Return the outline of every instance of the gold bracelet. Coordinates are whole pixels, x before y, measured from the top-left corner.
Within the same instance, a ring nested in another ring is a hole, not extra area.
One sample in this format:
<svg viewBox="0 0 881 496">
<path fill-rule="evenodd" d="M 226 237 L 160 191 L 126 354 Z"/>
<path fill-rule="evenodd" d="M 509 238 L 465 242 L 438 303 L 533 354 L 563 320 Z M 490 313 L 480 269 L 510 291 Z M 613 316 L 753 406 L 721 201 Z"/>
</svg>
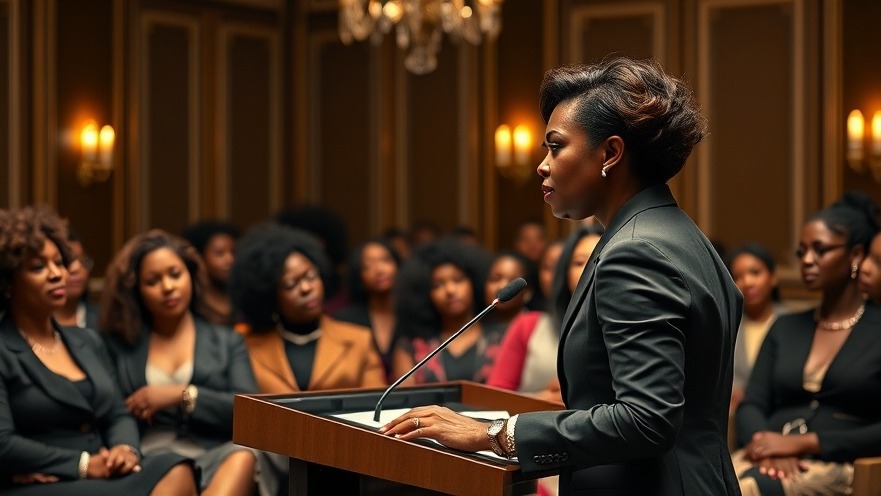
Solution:
<svg viewBox="0 0 881 496">
<path fill-rule="evenodd" d="M 182 390 L 182 396 L 180 405 L 181 411 L 184 416 L 190 416 L 194 412 L 196 405 L 196 401 L 198 394 L 197 388 L 191 384 Z"/>
</svg>

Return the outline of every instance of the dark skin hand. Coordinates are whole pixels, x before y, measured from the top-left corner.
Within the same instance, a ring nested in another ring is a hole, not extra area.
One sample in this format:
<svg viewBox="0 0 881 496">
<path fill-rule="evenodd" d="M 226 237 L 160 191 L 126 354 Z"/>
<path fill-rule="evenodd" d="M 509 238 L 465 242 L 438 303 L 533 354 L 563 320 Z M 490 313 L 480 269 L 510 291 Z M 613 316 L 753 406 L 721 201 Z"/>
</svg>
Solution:
<svg viewBox="0 0 881 496">
<path fill-rule="evenodd" d="M 745 448 L 747 456 L 759 469 L 761 473 L 776 479 L 782 479 L 794 476 L 807 470 L 807 465 L 801 460 L 802 456 L 819 452 L 819 439 L 815 433 L 810 433 L 795 435 L 785 435 L 774 432 L 767 431 L 755 433 L 749 445 Z"/>
<path fill-rule="evenodd" d="M 438 441 L 444 446 L 462 451 L 471 452 L 482 451 L 492 449 L 486 434 L 487 424 L 465 416 L 460 415 L 445 407 L 432 406 L 414 408 L 382 427 L 379 432 L 386 435 L 408 440 L 419 438 L 428 438 Z"/>
<path fill-rule="evenodd" d="M 110 449 L 102 448 L 96 453 L 90 455 L 87 478 L 98 479 L 104 479 L 123 476 L 140 471 L 139 456 L 127 447 L 123 445 L 118 445 Z M 39 473 L 13 475 L 12 481 L 17 484 L 52 483 L 59 481 L 57 476 Z"/>
<path fill-rule="evenodd" d="M 804 461 L 796 457 L 771 457 L 754 463 L 759 469 L 760 473 L 764 474 L 774 479 L 784 479 L 793 477 L 808 470 Z"/>
</svg>

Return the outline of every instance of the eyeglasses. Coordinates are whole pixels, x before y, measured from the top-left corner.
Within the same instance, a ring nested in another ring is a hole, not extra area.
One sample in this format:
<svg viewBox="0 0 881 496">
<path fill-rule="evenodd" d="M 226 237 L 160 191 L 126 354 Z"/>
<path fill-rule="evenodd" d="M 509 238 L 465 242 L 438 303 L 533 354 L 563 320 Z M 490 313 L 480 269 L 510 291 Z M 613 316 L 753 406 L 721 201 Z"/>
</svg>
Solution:
<svg viewBox="0 0 881 496">
<path fill-rule="evenodd" d="M 297 278 L 285 281 L 282 282 L 284 288 L 288 290 L 292 290 L 301 287 L 304 282 L 311 284 L 315 283 L 316 281 L 320 279 L 320 275 L 315 269 L 311 269 L 301 276 Z"/>
<path fill-rule="evenodd" d="M 811 247 L 807 247 L 801 246 L 796 249 L 795 254 L 796 258 L 801 259 L 810 251 L 811 251 L 815 254 L 816 258 L 821 258 L 827 253 L 833 250 L 846 247 L 846 244 L 836 244 L 832 245 L 815 245 Z"/>
</svg>

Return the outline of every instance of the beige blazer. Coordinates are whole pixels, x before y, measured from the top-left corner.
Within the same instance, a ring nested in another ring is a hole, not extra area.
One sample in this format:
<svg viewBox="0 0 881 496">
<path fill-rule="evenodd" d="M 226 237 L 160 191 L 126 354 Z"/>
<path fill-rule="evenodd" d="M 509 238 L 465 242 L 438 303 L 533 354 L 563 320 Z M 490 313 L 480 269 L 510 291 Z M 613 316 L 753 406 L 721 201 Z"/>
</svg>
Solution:
<svg viewBox="0 0 881 496">
<path fill-rule="evenodd" d="M 372 343 L 372 336 L 368 328 L 335 320 L 325 315 L 319 323 L 323 334 L 318 340 L 312 373 L 308 390 L 384 387 L 386 382 L 381 360 Z M 298 385 L 286 354 L 282 337 L 275 331 L 256 333 L 249 326 L 242 324 L 235 327 L 244 337 L 260 393 L 283 394 L 302 391 Z"/>
</svg>

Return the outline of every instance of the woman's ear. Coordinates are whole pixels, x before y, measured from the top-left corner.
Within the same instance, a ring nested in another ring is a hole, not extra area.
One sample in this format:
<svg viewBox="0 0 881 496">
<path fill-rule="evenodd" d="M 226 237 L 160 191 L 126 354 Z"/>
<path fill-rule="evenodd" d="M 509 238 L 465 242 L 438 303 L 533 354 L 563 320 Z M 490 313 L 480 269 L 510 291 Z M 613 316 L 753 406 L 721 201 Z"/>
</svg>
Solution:
<svg viewBox="0 0 881 496">
<path fill-rule="evenodd" d="M 621 162 L 623 157 L 625 146 L 622 138 L 616 135 L 609 136 L 603 144 L 603 167 L 609 169 L 614 167 Z"/>
</svg>

